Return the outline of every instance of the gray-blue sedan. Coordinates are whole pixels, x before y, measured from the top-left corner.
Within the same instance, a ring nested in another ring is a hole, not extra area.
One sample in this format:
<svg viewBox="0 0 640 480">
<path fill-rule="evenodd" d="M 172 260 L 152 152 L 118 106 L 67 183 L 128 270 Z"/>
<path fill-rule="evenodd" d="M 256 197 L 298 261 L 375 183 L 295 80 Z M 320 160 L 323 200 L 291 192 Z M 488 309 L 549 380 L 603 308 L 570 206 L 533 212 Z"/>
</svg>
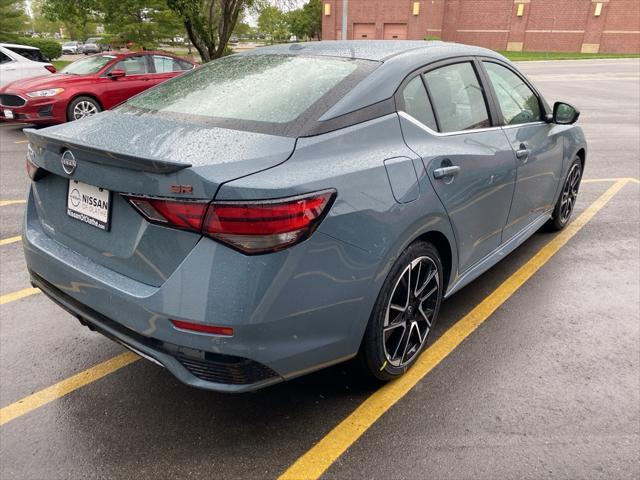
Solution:
<svg viewBox="0 0 640 480">
<path fill-rule="evenodd" d="M 443 42 L 322 42 L 268 47 L 218 60 L 134 97 L 118 108 L 87 119 L 28 133 L 27 169 L 32 179 L 24 227 L 25 256 L 33 284 L 85 324 L 166 368 L 187 385 L 233 393 L 259 388 L 356 357 L 369 376 L 390 380 L 408 370 L 425 347 L 443 299 L 464 287 L 544 226 L 559 230 L 568 223 L 576 200 L 586 157 L 586 140 L 576 122 L 579 112 L 564 102 L 550 107 L 532 83 L 502 56 L 484 49 Z"/>
</svg>

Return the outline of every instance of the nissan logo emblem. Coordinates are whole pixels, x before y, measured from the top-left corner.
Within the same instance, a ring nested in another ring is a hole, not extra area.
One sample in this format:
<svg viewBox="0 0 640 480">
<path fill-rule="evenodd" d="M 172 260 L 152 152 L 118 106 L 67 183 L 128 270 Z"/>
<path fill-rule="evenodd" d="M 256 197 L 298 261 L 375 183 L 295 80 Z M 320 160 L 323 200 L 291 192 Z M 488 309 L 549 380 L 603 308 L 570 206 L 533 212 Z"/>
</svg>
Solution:
<svg viewBox="0 0 640 480">
<path fill-rule="evenodd" d="M 66 150 L 62 155 L 61 160 L 62 167 L 65 172 L 70 175 L 75 171 L 77 164 L 75 157 L 70 150 Z"/>
</svg>

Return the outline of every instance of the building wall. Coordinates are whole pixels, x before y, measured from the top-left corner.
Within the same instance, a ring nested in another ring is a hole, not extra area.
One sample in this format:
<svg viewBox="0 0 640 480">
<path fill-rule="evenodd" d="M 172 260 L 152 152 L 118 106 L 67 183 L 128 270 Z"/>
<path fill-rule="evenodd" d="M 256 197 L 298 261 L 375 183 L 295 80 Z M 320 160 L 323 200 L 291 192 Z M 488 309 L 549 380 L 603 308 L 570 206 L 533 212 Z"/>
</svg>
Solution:
<svg viewBox="0 0 640 480">
<path fill-rule="evenodd" d="M 444 40 L 479 45 L 498 50 L 551 51 L 573 51 L 615 53 L 640 53 L 640 0 L 400 0 L 348 0 L 347 39 L 353 39 L 353 25 L 359 23 L 375 25 L 375 38 L 383 39 L 385 23 L 406 24 L 407 39 L 440 38 Z M 342 17 L 342 0 L 323 0 L 323 39 L 341 39 Z"/>
</svg>

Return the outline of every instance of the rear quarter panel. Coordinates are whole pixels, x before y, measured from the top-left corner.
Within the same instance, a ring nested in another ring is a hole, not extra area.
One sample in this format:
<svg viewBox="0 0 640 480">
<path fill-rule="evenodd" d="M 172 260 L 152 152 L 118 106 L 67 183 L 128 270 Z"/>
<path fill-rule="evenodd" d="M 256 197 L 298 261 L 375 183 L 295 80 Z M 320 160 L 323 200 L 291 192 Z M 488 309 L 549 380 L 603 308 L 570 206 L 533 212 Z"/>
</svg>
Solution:
<svg viewBox="0 0 640 480">
<path fill-rule="evenodd" d="M 333 291 L 325 300 L 329 303 L 338 303 L 348 299 L 359 298 L 358 313 L 350 326 L 347 344 L 353 353 L 357 350 L 377 296 L 389 270 L 397 257 L 408 245 L 422 234 L 431 231 L 438 231 L 449 239 L 455 257 L 453 237 L 449 221 L 426 176 L 422 163 L 403 141 L 397 114 L 392 114 L 375 120 L 319 136 L 299 139 L 292 157 L 283 164 L 223 185 L 216 196 L 217 200 L 271 199 L 332 188 L 336 189 L 337 197 L 329 213 L 313 236 L 324 236 L 349 248 L 338 248 L 343 256 L 356 250 L 369 259 L 365 266 L 360 258 L 344 259 L 344 264 L 364 266 L 345 270 L 346 276 L 336 285 L 332 285 Z M 387 158 L 410 157 L 415 167 L 419 194 L 414 201 L 400 203 L 394 198 L 384 162 Z M 321 264 L 303 265 L 298 265 L 298 278 L 315 276 L 318 283 L 308 283 L 308 292 L 317 292 L 322 285 L 322 277 L 327 275 Z"/>
</svg>

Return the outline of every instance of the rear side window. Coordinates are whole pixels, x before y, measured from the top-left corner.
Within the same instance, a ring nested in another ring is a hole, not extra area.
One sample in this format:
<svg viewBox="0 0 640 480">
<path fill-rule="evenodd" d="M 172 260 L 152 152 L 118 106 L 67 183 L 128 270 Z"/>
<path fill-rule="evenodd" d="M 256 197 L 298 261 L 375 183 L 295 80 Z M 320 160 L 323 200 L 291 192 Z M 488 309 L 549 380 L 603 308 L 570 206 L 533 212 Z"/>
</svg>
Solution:
<svg viewBox="0 0 640 480">
<path fill-rule="evenodd" d="M 510 125 L 514 125 L 532 122 L 541 120 L 541 115 L 540 104 L 538 98 L 535 94 L 518 75 L 507 68 L 498 64 L 491 62 L 483 62 L 495 92 L 503 117 L 505 124 Z"/>
<path fill-rule="evenodd" d="M 152 57 L 156 73 L 166 73 L 186 70 L 190 70 L 193 66 L 187 62 L 180 61 L 171 57 L 155 55 Z M 185 65 L 187 66 L 185 69 Z"/>
<path fill-rule="evenodd" d="M 430 71 L 425 74 L 425 79 L 441 131 L 446 132 L 462 131 L 490 127 L 491 125 L 483 92 L 472 64 L 467 62 L 450 65 Z"/>
<path fill-rule="evenodd" d="M 5 47 L 17 54 L 22 56 L 30 60 L 43 63 L 48 63 L 49 61 L 41 52 L 40 50 L 36 49 L 31 49 L 16 47 Z"/>
<path fill-rule="evenodd" d="M 402 93 L 406 113 L 407 113 L 434 131 L 438 130 L 432 107 L 423 83 L 421 76 L 417 76 L 406 85 Z"/>
<path fill-rule="evenodd" d="M 11 58 L 2 52 L 0 52 L 0 64 L 3 64 L 8 63 L 12 61 Z"/>
<path fill-rule="evenodd" d="M 273 55 L 256 55 L 252 56 L 231 56 L 211 62 L 202 67 L 148 91 L 130 100 L 126 105 L 156 112 L 255 122 L 267 122 L 277 124 L 285 124 L 296 119 L 336 86 L 357 70 L 359 63 L 355 60 L 338 58 Z"/>
<path fill-rule="evenodd" d="M 124 70 L 127 75 L 135 75 L 144 74 L 148 73 L 146 60 L 144 56 L 134 56 L 132 57 L 128 57 L 122 60 L 116 64 L 113 68 L 113 70 Z"/>
</svg>

